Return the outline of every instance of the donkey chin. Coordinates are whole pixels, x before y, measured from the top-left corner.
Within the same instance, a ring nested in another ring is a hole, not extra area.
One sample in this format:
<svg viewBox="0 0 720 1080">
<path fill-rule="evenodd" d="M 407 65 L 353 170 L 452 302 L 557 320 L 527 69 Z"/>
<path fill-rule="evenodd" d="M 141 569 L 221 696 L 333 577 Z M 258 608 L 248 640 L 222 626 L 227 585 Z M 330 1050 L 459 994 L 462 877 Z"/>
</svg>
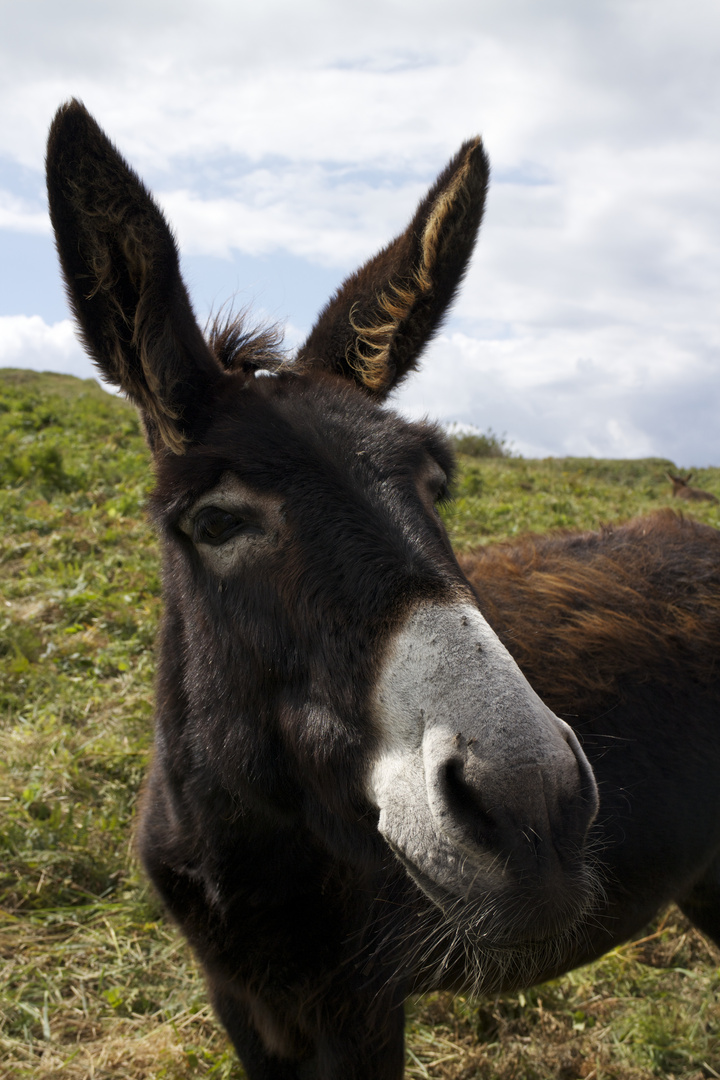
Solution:
<svg viewBox="0 0 720 1080">
<path fill-rule="evenodd" d="M 598 798 L 593 772 L 572 730 L 542 703 L 477 609 L 469 602 L 423 605 L 413 611 L 388 644 L 375 696 L 374 714 L 380 734 L 379 749 L 369 776 L 369 796 L 379 811 L 378 830 L 417 885 L 472 947 L 522 950 L 567 934 L 595 903 L 599 890 L 589 851 L 588 835 L 597 812 Z"/>
</svg>

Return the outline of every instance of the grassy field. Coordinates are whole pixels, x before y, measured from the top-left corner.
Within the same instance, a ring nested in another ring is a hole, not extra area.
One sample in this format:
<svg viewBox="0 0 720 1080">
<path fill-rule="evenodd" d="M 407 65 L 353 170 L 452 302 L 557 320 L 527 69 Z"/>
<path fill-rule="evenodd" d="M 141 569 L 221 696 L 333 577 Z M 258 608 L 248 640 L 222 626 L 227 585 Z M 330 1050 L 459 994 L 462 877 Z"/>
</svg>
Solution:
<svg viewBox="0 0 720 1080">
<path fill-rule="evenodd" d="M 134 410 L 87 380 L 0 370 L 0 718 L 0 986 L 0 1078 L 56 1077 L 60 1080 L 238 1078 L 244 1075 L 206 1003 L 203 984 L 186 947 L 166 921 L 139 873 L 132 850 L 133 809 L 150 750 L 153 643 L 160 607 L 157 550 L 142 509 L 150 484 L 147 456 Z M 452 1080 L 634 1080 L 647 1077 L 720 1078 L 720 955 L 672 909 L 640 940 L 616 950 L 602 961 L 526 993 L 479 1002 L 442 995 L 428 995 L 409 1006 L 407 1077 Z M 458 547 L 555 527 L 587 527 L 671 504 L 666 461 L 532 460 L 464 457 L 448 525 Z M 719 469 L 698 470 L 692 482 L 720 495 Z M 693 515 L 720 527 L 720 506 L 702 503 L 692 506 Z"/>
</svg>

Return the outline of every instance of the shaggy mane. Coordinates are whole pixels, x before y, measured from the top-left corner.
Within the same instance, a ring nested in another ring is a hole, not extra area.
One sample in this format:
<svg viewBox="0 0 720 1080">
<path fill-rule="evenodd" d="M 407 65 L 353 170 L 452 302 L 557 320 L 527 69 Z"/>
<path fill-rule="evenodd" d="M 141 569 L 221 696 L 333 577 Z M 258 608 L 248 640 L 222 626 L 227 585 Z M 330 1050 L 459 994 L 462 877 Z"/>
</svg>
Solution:
<svg viewBox="0 0 720 1080">
<path fill-rule="evenodd" d="M 230 312 L 226 314 L 221 311 L 211 318 L 205 332 L 206 339 L 211 351 L 220 364 L 228 371 L 240 371 L 249 373 L 261 370 L 273 372 L 279 371 L 286 363 L 286 357 L 282 349 L 283 335 L 281 328 L 277 326 L 246 325 L 247 311 L 236 313 Z"/>
</svg>

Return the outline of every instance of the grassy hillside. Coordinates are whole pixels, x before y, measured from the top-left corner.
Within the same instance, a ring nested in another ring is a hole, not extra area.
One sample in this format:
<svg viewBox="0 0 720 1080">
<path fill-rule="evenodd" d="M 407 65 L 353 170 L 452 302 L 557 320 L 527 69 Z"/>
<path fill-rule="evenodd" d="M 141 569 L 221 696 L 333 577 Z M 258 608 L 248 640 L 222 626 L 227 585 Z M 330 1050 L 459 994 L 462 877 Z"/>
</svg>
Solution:
<svg viewBox="0 0 720 1080">
<path fill-rule="evenodd" d="M 134 409 L 87 380 L 0 370 L 0 928 L 0 1078 L 239 1078 L 244 1076 L 207 1006 L 203 986 L 185 945 L 166 922 L 138 872 L 132 851 L 132 814 L 150 750 L 153 644 L 160 604 L 156 546 L 141 511 L 150 483 L 147 456 Z M 681 1077 L 686 1080 L 720 1076 L 720 956 L 672 910 L 643 940 L 619 949 L 599 963 L 528 993 L 478 1003 L 434 994 L 412 1005 L 407 1076 L 463 1080 Z M 672 503 L 665 461 L 528 460 L 462 457 L 456 501 L 446 515 L 456 546 L 552 527 L 587 527 Z M 720 495 L 720 469 L 698 470 L 692 482 Z M 720 527 L 720 506 L 697 503 L 693 514 Z"/>
</svg>

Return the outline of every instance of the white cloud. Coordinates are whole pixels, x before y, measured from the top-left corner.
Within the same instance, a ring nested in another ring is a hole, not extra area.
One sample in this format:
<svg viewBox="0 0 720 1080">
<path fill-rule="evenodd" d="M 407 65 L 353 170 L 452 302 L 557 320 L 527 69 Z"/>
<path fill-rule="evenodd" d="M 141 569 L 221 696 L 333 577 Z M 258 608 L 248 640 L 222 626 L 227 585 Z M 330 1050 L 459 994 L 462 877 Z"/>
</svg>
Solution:
<svg viewBox="0 0 720 1080">
<path fill-rule="evenodd" d="M 462 138 L 482 128 L 499 163 L 601 139 L 625 146 L 681 131 L 687 136 L 713 130 L 717 90 L 716 69 L 720 13 L 704 0 L 688 0 L 680 11 L 672 0 L 577 5 L 567 0 L 539 5 L 531 0 L 484 0 L 478 3 L 376 1 L 356 8 L 313 0 L 300 6 L 289 1 L 249 6 L 206 0 L 169 5 L 156 0 L 88 10 L 86 3 L 40 1 L 5 12 L 3 71 L 0 86 L 6 148 L 27 164 L 38 163 L 48 120 L 61 99 L 79 94 L 143 169 L 166 167 L 173 157 L 235 152 L 256 161 L 269 154 L 301 160 L 426 162 L 449 150 Z"/>
<path fill-rule="evenodd" d="M 98 377 L 93 365 L 78 342 L 73 323 L 69 320 L 64 320 L 53 325 L 47 325 L 40 316 L 19 316 L 0 317 L 0 367 L 12 367 L 71 374 L 81 378 Z"/>
<path fill-rule="evenodd" d="M 421 371 L 405 383 L 395 397 L 396 407 L 414 418 L 428 415 L 445 422 L 458 421 L 506 435 L 516 450 L 528 456 L 586 456 L 621 457 L 654 456 L 670 458 L 679 464 L 702 466 L 720 460 L 720 436 L 715 418 L 720 414 L 720 385 L 713 360 L 704 361 L 658 336 L 653 339 L 613 328 L 603 333 L 549 333 L 539 344 L 535 337 L 482 341 L 457 333 L 442 336 L 428 349 Z"/>
<path fill-rule="evenodd" d="M 231 195 L 207 199 L 188 189 L 158 192 L 158 200 L 177 232 L 183 251 L 190 255 L 204 254 L 229 258 L 232 249 L 254 256 L 283 251 L 319 264 L 348 268 L 363 260 L 384 244 L 398 228 L 398 222 L 409 216 L 424 190 L 425 184 L 409 183 L 373 188 L 352 178 L 329 174 L 319 166 L 303 169 L 296 166 L 279 165 L 275 170 L 253 170 L 234 183 Z"/>
<path fill-rule="evenodd" d="M 7 229 L 34 234 L 46 234 L 50 232 L 50 224 L 47 214 L 43 210 L 39 210 L 28 202 L 8 191 L 0 189 L 0 229 Z"/>
</svg>

